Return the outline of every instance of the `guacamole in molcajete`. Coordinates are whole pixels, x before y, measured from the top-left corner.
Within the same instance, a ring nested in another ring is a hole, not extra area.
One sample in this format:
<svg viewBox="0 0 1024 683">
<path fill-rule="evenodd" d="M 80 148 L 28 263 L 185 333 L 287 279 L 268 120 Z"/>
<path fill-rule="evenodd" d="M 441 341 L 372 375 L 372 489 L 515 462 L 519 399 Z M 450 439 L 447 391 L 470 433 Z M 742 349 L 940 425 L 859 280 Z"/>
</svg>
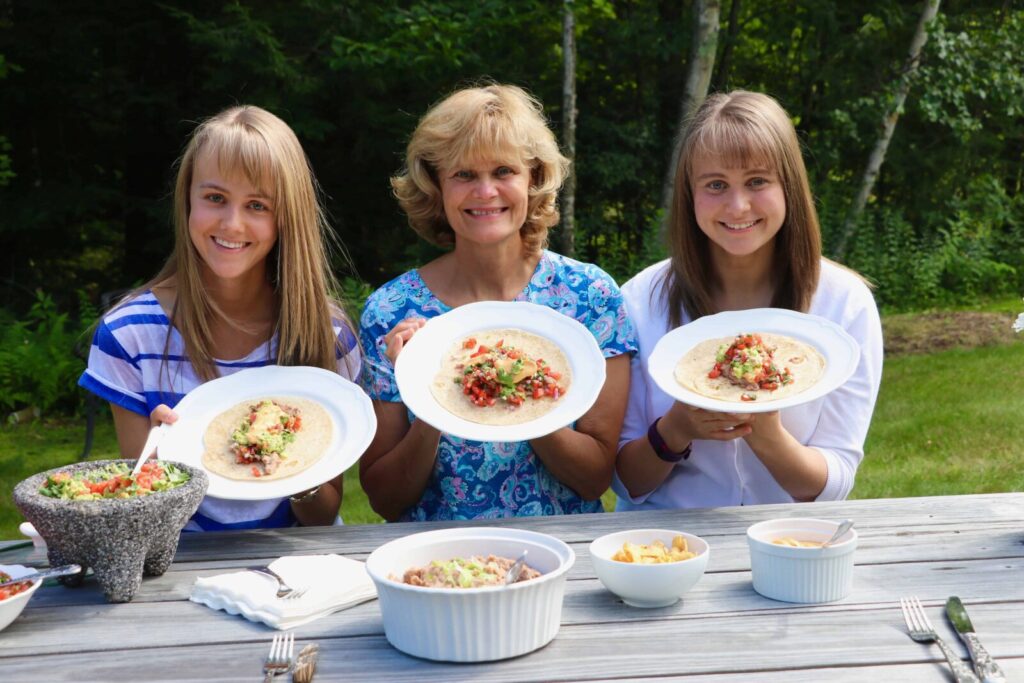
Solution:
<svg viewBox="0 0 1024 683">
<path fill-rule="evenodd" d="M 171 463 L 156 461 L 149 461 L 143 465 L 139 474 L 133 476 L 127 464 L 115 463 L 94 469 L 76 473 L 58 472 L 48 476 L 38 491 L 43 495 L 53 498 L 75 500 L 93 500 L 117 498 L 121 499 L 148 495 L 177 487 L 189 480 L 189 475 Z"/>
</svg>

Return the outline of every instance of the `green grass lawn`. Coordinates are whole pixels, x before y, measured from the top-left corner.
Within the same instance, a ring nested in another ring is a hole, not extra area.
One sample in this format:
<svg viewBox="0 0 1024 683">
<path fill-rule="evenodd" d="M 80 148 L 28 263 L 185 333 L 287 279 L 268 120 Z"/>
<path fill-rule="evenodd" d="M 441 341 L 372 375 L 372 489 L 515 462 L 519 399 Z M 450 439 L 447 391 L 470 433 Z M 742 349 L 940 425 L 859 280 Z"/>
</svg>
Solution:
<svg viewBox="0 0 1024 683">
<path fill-rule="evenodd" d="M 1024 340 L 1017 339 L 1010 344 L 966 350 L 955 349 L 927 355 L 898 356 L 886 359 L 881 392 L 866 446 L 866 458 L 859 471 L 852 498 L 894 497 L 1016 491 L 1024 490 Z M 21 520 L 10 495 L 15 484 L 31 474 L 77 460 L 84 436 L 84 420 L 54 419 L 0 427 L 0 539 L 19 538 L 17 527 Z M 346 472 L 342 515 L 347 524 L 374 523 L 382 521 L 371 509 L 359 484 L 357 466 Z M 116 457 L 118 452 L 110 416 L 105 409 L 98 423 L 91 459 Z M 608 492 L 603 498 L 607 510 L 614 508 L 614 494 Z"/>
</svg>

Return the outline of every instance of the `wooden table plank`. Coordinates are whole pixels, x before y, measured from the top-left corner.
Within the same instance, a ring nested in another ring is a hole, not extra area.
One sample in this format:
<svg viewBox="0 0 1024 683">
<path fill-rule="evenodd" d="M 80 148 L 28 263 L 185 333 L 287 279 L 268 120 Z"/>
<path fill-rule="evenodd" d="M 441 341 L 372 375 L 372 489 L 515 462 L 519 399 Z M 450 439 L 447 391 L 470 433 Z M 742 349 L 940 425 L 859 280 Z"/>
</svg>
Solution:
<svg viewBox="0 0 1024 683">
<path fill-rule="evenodd" d="M 529 655 L 504 661 L 478 664 L 448 664 L 411 658 L 390 647 L 382 635 L 355 637 L 317 637 L 323 651 L 317 675 L 324 680 L 450 681 L 465 680 L 510 681 L 612 680 L 624 677 L 641 678 L 689 674 L 728 674 L 732 680 L 772 680 L 784 672 L 820 670 L 825 662 L 829 671 L 885 665 L 907 665 L 908 681 L 943 680 L 945 663 L 936 647 L 916 643 L 908 638 L 897 606 L 882 609 L 832 613 L 761 613 L 738 620 L 727 617 L 692 619 L 676 622 L 654 621 L 611 629 L 607 624 L 564 626 L 551 644 Z M 121 648 L 115 656 L 83 657 L 77 654 L 4 658 L 4 681 L 29 680 L 40 673 L 39 662 L 47 661 L 46 681 L 120 680 L 130 671 L 145 671 L 149 680 L 250 680 L 259 673 L 259 664 L 269 645 L 269 633 L 261 639 L 208 646 Z M 1019 625 L 1019 602 L 972 606 L 972 614 L 990 626 L 983 640 L 994 657 L 1018 667 L 1024 654 Z M 965 658 L 965 649 L 953 644 Z"/>
<path fill-rule="evenodd" d="M 685 530 L 714 542 L 718 537 L 742 536 L 751 524 L 776 517 L 793 516 L 836 518 L 847 516 L 856 520 L 859 528 L 884 539 L 890 533 L 900 538 L 912 535 L 912 527 L 928 527 L 933 534 L 958 533 L 961 529 L 1006 526 L 1019 529 L 1024 516 L 1024 493 L 956 495 L 957 505 L 950 506 L 950 497 L 929 497 L 797 504 L 579 515 L 478 521 L 474 526 L 521 527 L 553 535 L 568 543 L 585 544 L 603 534 L 630 528 L 668 528 Z M 183 534 L 175 559 L 177 563 L 217 560 L 236 560 L 241 564 L 268 557 L 267 550 L 273 548 L 275 555 L 335 553 L 364 556 L 385 542 L 413 533 L 443 528 L 464 527 L 466 523 L 444 522 L 360 525 L 251 531 Z M 37 565 L 46 563 L 45 554 L 28 548 L 3 554 L 2 561 L 9 564 Z"/>
</svg>

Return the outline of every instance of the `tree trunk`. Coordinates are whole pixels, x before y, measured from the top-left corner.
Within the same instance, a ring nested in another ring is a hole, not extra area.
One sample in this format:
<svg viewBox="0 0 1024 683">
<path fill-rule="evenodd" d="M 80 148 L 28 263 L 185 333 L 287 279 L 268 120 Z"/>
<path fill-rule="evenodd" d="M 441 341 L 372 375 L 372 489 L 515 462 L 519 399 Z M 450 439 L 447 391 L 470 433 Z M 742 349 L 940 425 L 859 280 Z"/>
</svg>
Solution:
<svg viewBox="0 0 1024 683">
<path fill-rule="evenodd" d="M 928 38 L 927 27 L 936 17 L 941 0 L 925 0 L 916 30 L 911 42 L 907 61 L 902 71 L 893 101 L 882 120 L 880 135 L 870 156 L 862 179 L 860 188 L 852 204 L 842 227 L 834 253 L 837 259 L 842 259 L 864 208 L 877 179 L 910 87 L 911 81 L 918 68 L 921 51 Z"/>
<path fill-rule="evenodd" d="M 563 186 L 560 212 L 561 216 L 560 227 L 556 234 L 558 251 L 567 256 L 573 256 L 575 243 L 575 151 L 576 107 L 576 54 L 573 0 L 564 0 L 563 7 L 563 87 L 562 110 L 562 132 L 563 152 L 570 162 L 569 170 Z"/>
<path fill-rule="evenodd" d="M 661 222 L 663 234 L 672 200 L 676 163 L 688 121 L 692 114 L 706 98 L 714 66 L 719 28 L 720 4 L 719 0 L 694 0 L 694 23 L 687 78 L 681 103 L 679 122 L 663 187 L 662 202 L 666 219 Z"/>
<path fill-rule="evenodd" d="M 729 79 L 729 71 L 731 64 L 732 51 L 736 42 L 739 31 L 739 15 L 741 0 L 731 0 L 727 31 L 721 57 L 716 67 L 713 83 L 716 90 L 723 90 L 727 88 Z"/>
</svg>

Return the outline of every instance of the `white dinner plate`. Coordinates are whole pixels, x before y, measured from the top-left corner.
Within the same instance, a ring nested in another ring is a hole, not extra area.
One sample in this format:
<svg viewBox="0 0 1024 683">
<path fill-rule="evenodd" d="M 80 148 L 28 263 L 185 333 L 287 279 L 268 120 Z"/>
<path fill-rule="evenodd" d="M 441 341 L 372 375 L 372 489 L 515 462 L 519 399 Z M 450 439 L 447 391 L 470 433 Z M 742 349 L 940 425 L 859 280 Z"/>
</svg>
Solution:
<svg viewBox="0 0 1024 683">
<path fill-rule="evenodd" d="M 596 340 L 587 328 L 574 319 L 547 307 L 525 302 L 478 302 L 459 307 L 429 320 L 410 340 L 398 356 L 395 368 L 395 377 L 403 403 L 418 418 L 449 435 L 476 441 L 499 442 L 519 442 L 546 435 L 570 424 L 586 413 L 596 400 L 605 380 L 605 360 Z M 504 328 L 516 328 L 547 338 L 559 346 L 569 361 L 573 383 L 551 411 L 533 420 L 521 424 L 492 426 L 472 422 L 452 414 L 435 399 L 429 388 L 441 368 L 443 357 L 457 340 L 483 331 Z"/>
<path fill-rule="evenodd" d="M 203 384 L 187 394 L 175 407 L 180 419 L 169 427 L 158 448 L 159 458 L 184 463 L 203 469 L 210 479 L 207 496 L 231 500 L 261 500 L 285 497 L 318 486 L 342 473 L 359 459 L 375 435 L 376 421 L 371 402 L 359 387 L 334 372 L 314 367 L 265 366 L 241 371 Z M 309 468 L 289 477 L 269 481 L 232 479 L 207 471 L 202 464 L 204 434 L 211 420 L 224 411 L 248 399 L 290 396 L 313 400 L 319 403 L 333 419 L 332 434 L 326 454 Z"/>
<path fill-rule="evenodd" d="M 660 389 L 681 403 L 718 412 L 747 413 L 769 412 L 807 403 L 822 397 L 845 383 L 857 368 L 861 353 L 859 345 L 847 332 L 834 323 L 821 317 L 784 309 L 764 308 L 739 311 L 730 311 L 703 317 L 674 329 L 660 339 L 648 359 L 648 372 Z M 822 376 L 814 385 L 799 393 L 777 400 L 758 402 L 726 401 L 699 394 L 680 385 L 674 377 L 674 370 L 680 359 L 699 343 L 709 339 L 735 336 L 743 333 L 766 333 L 789 336 L 814 347 L 825 359 L 825 368 Z"/>
</svg>

